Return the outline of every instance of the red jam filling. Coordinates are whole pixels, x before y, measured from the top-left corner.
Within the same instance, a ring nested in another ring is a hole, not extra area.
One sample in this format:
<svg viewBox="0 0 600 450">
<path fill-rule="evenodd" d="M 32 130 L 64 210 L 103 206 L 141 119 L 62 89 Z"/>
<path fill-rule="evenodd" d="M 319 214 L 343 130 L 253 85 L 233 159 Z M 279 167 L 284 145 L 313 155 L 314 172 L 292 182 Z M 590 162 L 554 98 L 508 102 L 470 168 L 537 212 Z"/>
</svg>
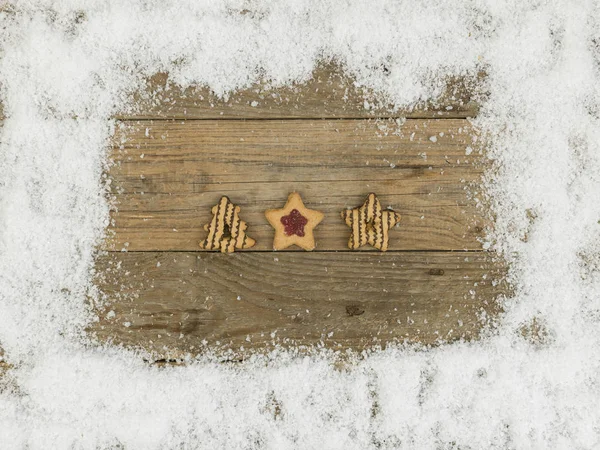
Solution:
<svg viewBox="0 0 600 450">
<path fill-rule="evenodd" d="M 281 217 L 281 222 L 284 226 L 284 231 L 287 236 L 296 235 L 300 237 L 304 237 L 305 235 L 304 228 L 308 221 L 305 217 L 301 215 L 297 209 L 293 209 L 289 215 Z"/>
</svg>

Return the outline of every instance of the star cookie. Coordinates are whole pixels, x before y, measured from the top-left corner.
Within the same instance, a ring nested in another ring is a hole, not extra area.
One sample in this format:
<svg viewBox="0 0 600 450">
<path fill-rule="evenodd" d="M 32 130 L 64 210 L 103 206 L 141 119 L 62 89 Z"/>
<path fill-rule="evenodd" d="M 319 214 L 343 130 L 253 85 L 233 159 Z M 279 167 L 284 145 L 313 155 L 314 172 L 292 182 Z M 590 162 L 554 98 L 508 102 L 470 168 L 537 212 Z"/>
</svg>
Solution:
<svg viewBox="0 0 600 450">
<path fill-rule="evenodd" d="M 265 216 L 275 230 L 275 234 L 273 245 L 273 250 L 280 250 L 296 245 L 308 251 L 312 251 L 315 247 L 315 241 L 313 233 L 313 229 L 321 222 L 324 216 L 322 212 L 306 208 L 299 194 L 294 192 L 289 195 L 286 205 L 280 209 L 273 209 L 265 211 Z"/>
<path fill-rule="evenodd" d="M 341 212 L 342 218 L 352 231 L 348 243 L 348 247 L 353 250 L 368 244 L 382 251 L 387 251 L 389 238 L 388 233 L 400 220 L 400 215 L 392 210 L 388 209 L 382 211 L 381 204 L 374 193 L 370 193 L 362 206 L 352 209 L 348 209 Z"/>
<path fill-rule="evenodd" d="M 219 250 L 224 253 L 230 253 L 235 251 L 235 249 L 242 249 L 249 248 L 255 245 L 255 240 L 247 236 L 245 232 L 247 224 L 239 218 L 240 207 L 233 204 L 227 196 L 223 196 L 218 203 L 211 209 L 213 216 L 212 221 L 204 226 L 204 229 L 209 232 L 207 238 L 199 244 L 200 248 L 207 250 Z"/>
</svg>

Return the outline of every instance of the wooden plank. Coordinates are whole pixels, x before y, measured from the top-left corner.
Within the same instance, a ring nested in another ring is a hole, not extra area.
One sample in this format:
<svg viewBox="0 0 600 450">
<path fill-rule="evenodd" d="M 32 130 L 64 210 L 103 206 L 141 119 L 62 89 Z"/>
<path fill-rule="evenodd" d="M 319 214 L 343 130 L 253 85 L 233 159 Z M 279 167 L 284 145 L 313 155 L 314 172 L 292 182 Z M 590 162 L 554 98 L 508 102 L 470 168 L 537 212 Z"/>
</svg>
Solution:
<svg viewBox="0 0 600 450">
<path fill-rule="evenodd" d="M 436 117 L 461 118 L 477 116 L 478 106 L 473 97 L 481 75 L 460 78 L 450 77 L 439 88 L 440 94 L 437 100 L 422 102 L 414 107 L 396 110 L 389 104 L 380 100 L 376 93 L 360 85 L 340 67 L 334 64 L 321 64 L 315 70 L 309 80 L 284 86 L 276 86 L 269 80 L 264 80 L 249 87 L 223 97 L 218 96 L 205 86 L 194 86 L 184 89 L 170 81 L 168 73 L 159 73 L 147 79 L 145 88 L 133 94 L 130 104 L 132 109 L 116 116 L 121 119 L 205 119 L 236 118 L 270 119 L 277 118 L 352 118 L 387 117 Z"/>
<path fill-rule="evenodd" d="M 340 218 L 340 210 L 361 204 L 369 190 L 364 183 L 347 181 L 331 183 L 293 184 L 234 184 L 221 187 L 218 191 L 214 188 L 198 194 L 171 195 L 167 194 L 117 195 L 119 211 L 111 213 L 113 224 L 104 248 L 108 250 L 151 251 L 194 251 L 207 233 L 201 228 L 212 219 L 210 209 L 224 193 L 242 207 L 241 216 L 249 225 L 247 232 L 258 243 L 250 251 L 272 250 L 273 231 L 263 215 L 266 209 L 282 207 L 289 192 L 296 189 L 304 196 L 308 207 L 322 211 L 326 216 L 323 222 L 316 228 L 317 250 L 346 251 L 350 231 Z M 457 178 L 464 174 L 433 174 L 428 178 L 423 176 L 411 183 L 402 178 L 393 183 L 368 183 L 386 205 L 391 205 L 403 216 L 391 236 L 389 250 L 474 250 L 482 248 L 478 239 L 487 223 L 473 205 L 466 205 L 464 186 Z M 419 189 L 435 192 L 430 195 L 419 193 Z M 329 188 L 338 192 L 328 194 L 323 193 Z M 360 251 L 368 251 L 371 247 L 363 247 Z M 297 247 L 291 247 L 288 251 L 295 251 Z"/>
<path fill-rule="evenodd" d="M 473 163 L 480 159 L 478 152 L 466 155 L 467 147 L 475 147 L 477 135 L 466 119 L 437 120 L 425 119 L 410 119 L 403 122 L 394 120 L 325 120 L 229 121 L 225 120 L 124 122 L 117 128 L 113 141 L 113 156 L 118 163 L 161 163 L 169 161 L 180 162 L 200 162 L 211 165 L 211 172 L 205 169 L 195 175 L 209 175 L 212 182 L 223 182 L 241 176 L 247 179 L 257 170 L 263 169 L 273 176 L 277 174 L 269 164 L 277 164 L 276 170 L 299 165 L 307 167 L 302 177 L 311 176 L 315 170 L 320 170 L 312 179 L 321 179 L 325 171 L 372 168 L 411 167 L 448 167 Z M 230 163 L 231 158 L 238 158 L 240 162 L 236 172 L 226 172 L 218 163 Z M 118 150 L 126 150 L 124 155 Z"/>
<path fill-rule="evenodd" d="M 373 255 L 365 253 L 244 253 L 227 255 L 211 253 L 140 252 L 103 254 L 97 261 L 97 270 L 102 276 L 97 283 L 109 302 L 100 313 L 101 320 L 90 329 L 102 341 L 141 347 L 163 358 L 181 357 L 185 353 L 200 353 L 209 347 L 234 350 L 266 348 L 276 344 L 324 345 L 335 349 L 360 349 L 397 340 L 427 344 L 464 338 L 472 339 L 500 310 L 494 299 L 505 291 L 500 266 L 493 262 L 490 255 L 482 252 L 451 253 L 447 252 L 404 252 Z"/>
<path fill-rule="evenodd" d="M 488 223 L 478 211 L 475 200 L 468 197 L 467 186 L 479 181 L 482 169 L 476 165 L 480 155 L 465 155 L 468 146 L 473 144 L 473 133 L 465 120 L 409 120 L 395 133 L 381 134 L 381 122 L 345 121 L 259 121 L 165 122 L 127 126 L 115 136 L 114 165 L 110 171 L 117 210 L 113 212 L 111 232 L 104 246 L 108 250 L 153 251 L 194 251 L 205 234 L 201 227 L 211 219 L 210 209 L 224 194 L 242 207 L 241 217 L 249 224 L 248 234 L 259 242 L 252 250 L 271 250 L 273 231 L 264 216 L 265 209 L 281 207 L 290 191 L 299 190 L 309 207 L 321 210 L 326 214 L 325 220 L 316 230 L 318 250 L 347 250 L 348 229 L 339 216 L 341 209 L 359 206 L 370 191 L 376 192 L 384 205 L 394 207 L 403 217 L 391 241 L 390 250 L 474 250 L 482 248 L 478 240 Z"/>
</svg>

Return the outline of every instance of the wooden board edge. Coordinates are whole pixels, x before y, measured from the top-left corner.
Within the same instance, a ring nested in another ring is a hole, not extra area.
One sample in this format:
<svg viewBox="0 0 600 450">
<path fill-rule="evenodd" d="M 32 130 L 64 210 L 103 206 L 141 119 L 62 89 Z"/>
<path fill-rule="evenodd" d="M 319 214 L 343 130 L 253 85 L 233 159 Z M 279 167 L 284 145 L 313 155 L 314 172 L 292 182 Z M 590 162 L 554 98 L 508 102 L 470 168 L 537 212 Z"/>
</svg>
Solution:
<svg viewBox="0 0 600 450">
<path fill-rule="evenodd" d="M 439 97 L 429 101 L 422 101 L 405 108 L 396 108 L 370 89 L 358 85 L 342 65 L 330 61 L 319 63 L 308 80 L 294 82 L 290 85 L 273 85 L 268 79 L 222 97 L 205 87 L 194 86 L 183 89 L 169 79 L 169 74 L 163 71 L 145 79 L 143 89 L 131 94 L 131 100 L 126 110 L 116 114 L 114 118 L 120 120 L 158 120 L 162 119 L 179 120 L 234 119 L 312 119 L 335 118 L 359 119 L 372 118 L 469 118 L 477 116 L 479 109 L 478 90 L 485 73 L 449 77 Z M 317 92 L 316 97 L 303 102 L 302 98 Z"/>
</svg>

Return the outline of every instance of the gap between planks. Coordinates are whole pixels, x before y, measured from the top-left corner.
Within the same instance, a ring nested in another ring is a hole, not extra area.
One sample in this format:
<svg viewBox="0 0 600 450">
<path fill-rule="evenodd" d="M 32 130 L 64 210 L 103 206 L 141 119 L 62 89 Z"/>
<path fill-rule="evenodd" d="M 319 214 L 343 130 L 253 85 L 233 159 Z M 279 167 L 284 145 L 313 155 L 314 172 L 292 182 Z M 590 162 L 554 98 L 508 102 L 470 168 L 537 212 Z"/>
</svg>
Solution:
<svg viewBox="0 0 600 450">
<path fill-rule="evenodd" d="M 444 120 L 471 119 L 473 116 L 455 116 L 439 115 L 439 116 L 423 114 L 423 115 L 414 114 L 406 115 L 380 115 L 361 117 L 346 117 L 342 116 L 338 117 L 323 117 L 317 116 L 295 117 L 278 116 L 272 117 L 197 117 L 140 117 L 133 114 L 131 115 L 116 115 L 112 117 L 118 122 L 130 122 L 151 123 L 164 121 L 167 122 L 171 121 L 176 122 L 187 121 L 191 122 L 198 121 L 210 121 L 217 120 L 238 122 L 241 121 L 282 121 L 280 120 L 293 121 L 342 120 L 359 121 L 368 120 L 381 121 L 394 120 Z"/>
<path fill-rule="evenodd" d="M 438 249 L 416 250 L 412 249 L 400 250 L 388 250 L 385 252 L 372 248 L 367 247 L 360 250 L 360 253 L 389 254 L 396 253 L 412 253 L 416 252 L 427 253 L 445 253 L 470 254 L 482 253 L 482 250 L 446 250 Z M 209 250 L 199 249 L 197 250 L 100 250 L 103 252 L 116 254 L 123 253 L 208 253 L 221 254 L 220 250 Z M 235 253 L 271 253 L 275 255 L 281 253 L 298 253 L 298 251 L 291 248 L 288 248 L 283 250 L 263 249 L 256 250 L 252 249 L 240 249 L 235 251 Z M 332 250 L 315 249 L 310 252 L 312 253 L 356 253 L 357 250 L 348 249 L 339 250 Z"/>
</svg>

